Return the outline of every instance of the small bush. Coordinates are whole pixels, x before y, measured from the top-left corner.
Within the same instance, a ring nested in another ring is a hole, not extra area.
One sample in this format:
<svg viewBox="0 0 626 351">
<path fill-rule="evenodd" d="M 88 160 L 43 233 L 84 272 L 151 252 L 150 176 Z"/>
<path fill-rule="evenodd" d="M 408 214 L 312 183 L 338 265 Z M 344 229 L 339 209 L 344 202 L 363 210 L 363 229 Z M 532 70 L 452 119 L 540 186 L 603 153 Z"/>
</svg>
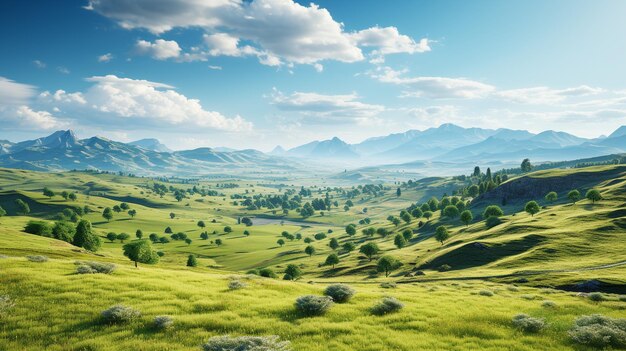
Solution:
<svg viewBox="0 0 626 351">
<path fill-rule="evenodd" d="M 287 341 L 280 341 L 278 336 L 249 336 L 231 337 L 227 335 L 225 336 L 221 336 L 211 337 L 202 347 L 203 351 L 291 351 L 290 343 Z"/>
<path fill-rule="evenodd" d="M 544 319 L 531 317 L 525 314 L 518 314 L 513 318 L 512 322 L 515 328 L 524 332 L 529 333 L 536 333 L 540 331 L 546 327 L 546 323 Z"/>
<path fill-rule="evenodd" d="M 332 298 L 334 302 L 339 303 L 343 303 L 348 301 L 355 294 L 355 290 L 349 286 L 344 284 L 335 284 L 327 287 L 324 292 L 324 295 L 328 296 Z"/>
<path fill-rule="evenodd" d="M 488 290 L 480 290 L 478 295 L 490 297 L 495 295 L 494 294 L 492 291 Z"/>
<path fill-rule="evenodd" d="M 520 289 L 516 286 L 509 286 L 506 288 L 510 291 L 514 292 L 518 292 L 519 290 Z"/>
<path fill-rule="evenodd" d="M 82 264 L 77 267 L 76 272 L 78 274 L 92 274 L 97 273 L 90 267 Z"/>
<path fill-rule="evenodd" d="M 156 316 L 154 320 L 154 328 L 158 330 L 165 330 L 170 328 L 173 326 L 174 322 L 173 318 L 169 316 Z"/>
<path fill-rule="evenodd" d="M 301 313 L 307 316 L 313 316 L 322 315 L 332 306 L 333 302 L 332 297 L 325 296 L 305 295 L 297 298 L 295 305 L 296 309 Z"/>
<path fill-rule="evenodd" d="M 404 307 L 404 304 L 398 300 L 392 297 L 384 297 L 382 301 L 373 306 L 371 310 L 373 314 L 378 315 L 383 315 L 399 311 Z"/>
<path fill-rule="evenodd" d="M 0 316 L 4 315 L 6 312 L 13 308 L 15 304 L 14 303 L 12 299 L 7 295 L 3 295 L 5 296 L 0 296 Z"/>
<path fill-rule="evenodd" d="M 592 301 L 596 302 L 605 301 L 606 299 L 606 297 L 601 293 L 597 292 L 593 292 L 588 295 L 588 298 Z"/>
<path fill-rule="evenodd" d="M 42 221 L 37 221 L 31 220 L 25 225 L 24 232 L 31 234 L 48 237 L 52 237 L 52 226 L 48 222 Z"/>
<path fill-rule="evenodd" d="M 544 300 L 546 301 L 543 301 L 541 306 L 545 308 L 556 308 L 557 306 L 558 305 L 554 302 L 549 300 Z"/>
<path fill-rule="evenodd" d="M 105 323 L 112 324 L 126 323 L 138 318 L 142 315 L 139 311 L 127 306 L 121 305 L 115 305 L 101 313 L 101 317 Z"/>
<path fill-rule="evenodd" d="M 115 264 L 97 262 L 93 261 L 77 261 L 76 264 L 78 265 L 77 270 L 77 274 L 93 274 L 98 273 L 107 274 L 111 274 L 116 268 Z"/>
<path fill-rule="evenodd" d="M 596 348 L 604 348 L 610 346 L 617 348 L 626 347 L 626 319 L 614 319 L 597 314 L 594 315 L 582 316 L 577 319 L 568 333 L 571 338 L 577 343 L 590 346 Z"/>
<path fill-rule="evenodd" d="M 530 294 L 523 294 L 525 295 L 521 295 L 520 297 L 527 300 L 534 300 L 536 297 L 536 295 Z"/>
<path fill-rule="evenodd" d="M 447 264 L 444 264 L 442 265 L 437 268 L 439 272 L 445 272 L 451 270 L 452 267 L 451 266 Z"/>
<path fill-rule="evenodd" d="M 502 221 L 499 217 L 491 216 L 487 218 L 485 222 L 487 228 L 491 228 L 501 224 L 502 222 Z"/>
<path fill-rule="evenodd" d="M 32 262 L 42 263 L 48 261 L 48 257 L 47 256 L 37 255 L 32 255 L 30 256 L 26 256 L 27 259 Z"/>
<path fill-rule="evenodd" d="M 229 290 L 237 290 L 245 288 L 247 285 L 244 283 L 238 280 L 231 280 L 228 285 Z"/>
<path fill-rule="evenodd" d="M 381 289 L 382 288 L 389 289 L 396 288 L 397 286 L 397 284 L 393 282 L 384 282 L 380 284 Z"/>
</svg>

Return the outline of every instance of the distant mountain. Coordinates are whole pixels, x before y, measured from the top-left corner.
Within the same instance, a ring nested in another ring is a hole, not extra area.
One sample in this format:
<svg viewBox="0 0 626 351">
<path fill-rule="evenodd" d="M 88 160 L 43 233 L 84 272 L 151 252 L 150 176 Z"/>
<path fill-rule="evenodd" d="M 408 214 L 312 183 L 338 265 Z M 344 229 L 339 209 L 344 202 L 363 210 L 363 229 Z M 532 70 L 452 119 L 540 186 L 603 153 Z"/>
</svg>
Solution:
<svg viewBox="0 0 626 351">
<path fill-rule="evenodd" d="M 141 147 L 145 149 L 154 151 L 159 152 L 173 152 L 167 146 L 163 144 L 157 139 L 151 138 L 146 138 L 148 139 L 143 139 L 135 141 L 128 143 L 128 144 Z"/>
<path fill-rule="evenodd" d="M 356 152 L 366 155 L 381 153 L 388 150 L 393 149 L 414 139 L 420 135 L 423 131 L 415 130 L 406 131 L 408 132 L 391 134 L 386 136 L 369 138 L 358 144 L 353 145 Z"/>
<path fill-rule="evenodd" d="M 287 156 L 321 159 L 344 159 L 357 158 L 360 156 L 354 150 L 352 146 L 348 144 L 336 137 L 332 138 L 333 139 L 322 141 L 316 141 L 291 149 L 286 152 Z"/>
<path fill-rule="evenodd" d="M 286 152 L 286 151 L 282 146 L 278 145 L 268 154 L 272 155 L 281 156 L 285 154 Z"/>
<path fill-rule="evenodd" d="M 611 134 L 610 134 L 608 138 L 612 138 L 624 136 L 626 135 L 626 125 L 620 127 Z"/>
<path fill-rule="evenodd" d="M 553 144 L 559 145 L 561 147 L 565 147 L 579 145 L 589 140 L 582 138 L 563 132 L 558 132 L 549 130 L 538 134 L 529 139 L 530 142 L 535 142 Z"/>
</svg>

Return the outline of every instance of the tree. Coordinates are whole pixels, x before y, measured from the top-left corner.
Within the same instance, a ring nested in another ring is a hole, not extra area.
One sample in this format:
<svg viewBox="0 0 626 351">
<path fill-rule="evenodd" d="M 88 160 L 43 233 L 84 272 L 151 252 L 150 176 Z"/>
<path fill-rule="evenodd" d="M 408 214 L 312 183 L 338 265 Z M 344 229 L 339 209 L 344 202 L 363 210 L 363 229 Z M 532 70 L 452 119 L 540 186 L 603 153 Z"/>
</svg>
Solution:
<svg viewBox="0 0 626 351">
<path fill-rule="evenodd" d="M 407 229 L 402 232 L 402 235 L 407 242 L 412 239 L 413 235 L 413 231 L 411 229 Z"/>
<path fill-rule="evenodd" d="M 360 247 L 359 252 L 363 254 L 368 257 L 369 261 L 371 261 L 373 256 L 377 254 L 379 252 L 379 248 L 376 243 L 371 242 L 363 245 Z"/>
<path fill-rule="evenodd" d="M 459 216 L 459 211 L 457 207 L 453 205 L 449 205 L 444 208 L 443 212 L 445 216 L 451 219 L 453 219 Z"/>
<path fill-rule="evenodd" d="M 203 228 L 207 227 L 206 226 L 205 222 L 201 220 L 197 222 L 197 226 L 202 229 Z"/>
<path fill-rule="evenodd" d="M 579 191 L 575 189 L 573 190 L 571 190 L 567 195 L 568 199 L 572 201 L 574 204 L 579 200 L 581 195 Z"/>
<path fill-rule="evenodd" d="M 43 195 L 50 198 L 50 199 L 55 196 L 55 192 L 50 189 L 46 187 L 44 187 L 43 191 Z"/>
<path fill-rule="evenodd" d="M 113 241 L 117 240 L 117 234 L 113 232 L 109 232 L 106 236 L 106 238 L 112 242 L 115 242 Z"/>
<path fill-rule="evenodd" d="M 468 189 L 468 195 L 472 197 L 473 198 L 477 197 L 479 194 L 479 186 L 477 185 L 471 185 Z"/>
<path fill-rule="evenodd" d="M 249 236 L 250 236 L 250 231 L 246 230 L 245 229 L 243 233 L 246 237 Z M 299 235 L 301 239 L 301 234 L 297 234 L 296 236 L 298 239 L 298 235 Z"/>
<path fill-rule="evenodd" d="M 339 246 L 339 244 L 336 238 L 332 238 L 329 243 L 329 247 L 334 250 L 336 250 Z"/>
<path fill-rule="evenodd" d="M 151 233 L 149 236 L 150 241 L 154 243 L 157 243 L 159 240 L 158 235 L 155 233 Z"/>
<path fill-rule="evenodd" d="M 170 234 L 173 233 L 173 229 L 172 231 L 171 227 L 167 226 L 169 227 L 166 227 L 164 231 L 166 234 Z"/>
<path fill-rule="evenodd" d="M 129 239 L 131 237 L 126 233 L 121 233 L 117 235 L 117 239 L 120 240 L 121 243 L 124 243 L 124 241 Z"/>
<path fill-rule="evenodd" d="M 403 235 L 401 234 L 397 234 L 394 239 L 394 243 L 397 248 L 399 249 L 405 246 L 406 246 L 407 242 Z"/>
<path fill-rule="evenodd" d="M 521 171 L 524 173 L 530 172 L 532 170 L 532 166 L 529 159 L 527 158 L 523 160 L 521 164 Z"/>
<path fill-rule="evenodd" d="M 130 209 L 130 207 L 127 203 L 123 202 L 120 205 L 121 210 L 127 211 L 126 210 Z"/>
<path fill-rule="evenodd" d="M 119 213 L 122 211 L 121 207 L 118 205 L 114 205 L 112 209 L 113 209 L 114 212 Z"/>
<path fill-rule="evenodd" d="M 540 211 L 540 207 L 536 201 L 529 201 L 525 206 L 525 211 L 533 216 Z"/>
<path fill-rule="evenodd" d="M 466 210 L 462 212 L 460 216 L 461 221 L 467 226 L 470 224 L 473 219 L 473 216 L 471 212 L 472 211 Z"/>
<path fill-rule="evenodd" d="M 204 231 L 206 232 L 204 232 L 200 234 L 200 238 L 203 240 L 208 240 L 209 237 L 208 232 Z"/>
<path fill-rule="evenodd" d="M 334 266 L 340 262 L 339 256 L 335 253 L 332 253 L 326 258 L 325 263 L 327 265 L 331 265 L 333 269 L 336 267 Z"/>
<path fill-rule="evenodd" d="M 316 252 L 315 248 L 311 245 L 307 245 L 304 251 L 304 252 L 311 257 Z"/>
<path fill-rule="evenodd" d="M 141 229 L 137 229 L 136 232 L 136 236 L 138 239 L 142 239 L 143 235 L 143 233 Z"/>
<path fill-rule="evenodd" d="M 222 245 L 223 244 L 222 240 L 218 238 L 218 239 L 215 240 L 215 243 L 218 247 Z"/>
<path fill-rule="evenodd" d="M 76 193 L 70 193 L 68 196 L 69 200 L 71 201 L 75 201 L 77 200 L 77 196 Z"/>
<path fill-rule="evenodd" d="M 356 247 L 354 243 L 350 242 L 347 242 L 342 245 L 342 249 L 347 252 L 349 252 L 353 251 Z"/>
<path fill-rule="evenodd" d="M 22 200 L 20 199 L 16 199 L 15 201 L 18 211 L 17 211 L 19 214 L 26 215 L 30 213 L 30 208 L 28 204 Z"/>
<path fill-rule="evenodd" d="M 377 261 L 377 270 L 380 272 L 384 272 L 386 277 L 388 277 L 390 273 L 391 272 L 396 269 L 403 265 L 400 261 L 393 257 L 388 255 L 386 255 L 382 257 Z"/>
<path fill-rule="evenodd" d="M 161 237 L 160 239 L 159 237 L 159 241 L 161 244 L 165 244 L 170 242 L 170 240 L 166 237 Z"/>
<path fill-rule="evenodd" d="M 423 213 L 420 208 L 416 208 L 411 211 L 411 215 L 415 218 L 421 218 L 423 214 Z"/>
<path fill-rule="evenodd" d="M 52 229 L 52 234 L 54 238 L 71 243 L 74 237 L 76 229 L 72 223 L 64 221 L 59 221 L 55 223 Z"/>
<path fill-rule="evenodd" d="M 197 265 L 197 260 L 195 255 L 191 254 L 190 254 L 187 261 L 186 266 L 191 267 L 196 267 Z"/>
<path fill-rule="evenodd" d="M 496 205 L 489 205 L 484 211 L 482 216 L 485 219 L 489 217 L 499 217 L 504 215 L 504 214 L 500 207 Z"/>
<path fill-rule="evenodd" d="M 159 255 L 153 250 L 151 245 L 149 241 L 145 240 L 137 240 L 126 244 L 123 247 L 123 252 L 125 256 L 135 263 L 135 267 L 138 267 L 138 263 L 149 264 L 154 264 L 158 263 L 159 259 Z"/>
<path fill-rule="evenodd" d="M 225 226 L 224 228 L 224 232 L 226 233 L 230 233 L 232 232 L 232 228 L 229 226 Z"/>
<path fill-rule="evenodd" d="M 449 238 L 449 234 L 447 229 L 443 226 L 440 226 L 436 228 L 435 239 L 441 243 L 441 245 L 443 245 L 445 241 Z"/>
<path fill-rule="evenodd" d="M 550 203 L 551 203 L 555 202 L 558 198 L 558 196 L 556 192 L 552 191 L 545 195 L 545 200 Z"/>
<path fill-rule="evenodd" d="M 302 271 L 297 265 L 293 264 L 289 264 L 286 269 L 284 279 L 287 280 L 296 280 L 301 277 L 302 273 Z"/>
<path fill-rule="evenodd" d="M 188 238 L 187 238 L 184 240 L 187 245 L 190 245 L 193 241 L 192 239 Z"/>
<path fill-rule="evenodd" d="M 79 221 L 76 227 L 76 233 L 74 236 L 72 243 L 74 246 L 81 247 L 94 252 L 98 250 L 101 245 L 100 238 L 92 232 L 91 223 L 85 219 Z"/>
<path fill-rule="evenodd" d="M 425 211 L 424 213 L 423 211 L 423 216 L 427 221 L 432 217 L 433 213 L 430 211 Z"/>
<path fill-rule="evenodd" d="M 171 212 L 169 215 L 171 219 L 174 219 L 176 215 L 175 213 Z"/>
<path fill-rule="evenodd" d="M 412 219 L 412 216 L 406 211 L 402 211 L 400 214 L 401 219 L 405 221 L 409 225 Z"/>
<path fill-rule="evenodd" d="M 63 197 L 64 200 L 68 200 L 69 196 L 69 193 L 67 191 L 63 191 L 60 193 L 61 197 Z"/>
<path fill-rule="evenodd" d="M 108 221 L 107 222 L 111 220 L 113 217 L 113 213 L 111 208 L 110 207 L 106 207 L 103 211 L 102 216 L 104 218 Z"/>
<path fill-rule="evenodd" d="M 137 213 L 135 209 L 132 209 L 127 212 L 133 219 L 135 217 Z"/>
<path fill-rule="evenodd" d="M 352 236 L 356 234 L 356 226 L 354 224 L 350 224 L 346 226 L 345 230 L 347 235 Z"/>
<path fill-rule="evenodd" d="M 475 166 L 473 174 L 474 177 L 480 177 L 481 173 L 480 168 L 479 166 Z"/>
<path fill-rule="evenodd" d="M 286 242 L 282 239 L 278 239 L 277 241 L 277 245 L 278 244 L 282 247 L 285 243 Z"/>
<path fill-rule="evenodd" d="M 599 191 L 594 189 L 591 189 L 587 191 L 586 196 L 587 199 L 592 201 L 592 203 L 602 200 L 602 197 Z"/>
<path fill-rule="evenodd" d="M 400 197 L 402 192 L 401 191 L 400 187 L 398 187 L 396 191 L 396 196 L 399 197 Z"/>
</svg>

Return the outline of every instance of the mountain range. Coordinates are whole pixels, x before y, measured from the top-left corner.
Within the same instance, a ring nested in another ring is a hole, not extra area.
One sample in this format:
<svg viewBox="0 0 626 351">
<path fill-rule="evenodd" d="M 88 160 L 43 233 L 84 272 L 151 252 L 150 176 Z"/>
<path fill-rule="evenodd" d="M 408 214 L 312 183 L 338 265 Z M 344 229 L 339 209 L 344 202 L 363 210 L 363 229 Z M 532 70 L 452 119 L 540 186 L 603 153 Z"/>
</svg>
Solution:
<svg viewBox="0 0 626 351">
<path fill-rule="evenodd" d="M 119 142 L 96 136 L 85 139 L 78 139 L 72 130 L 58 131 L 46 137 L 14 143 L 6 140 L 0 140 L 0 167 L 17 168 L 46 171 L 85 169 L 108 171 L 120 171 L 146 175 L 178 175 L 182 176 L 242 173 L 292 174 L 297 171 L 313 168 L 324 169 L 331 172 L 348 167 L 353 168 L 393 164 L 398 165 L 433 165 L 457 170 L 459 166 L 468 164 L 515 165 L 525 158 L 529 158 L 534 162 L 570 160 L 622 153 L 626 153 L 626 126 L 622 126 L 607 137 L 591 139 L 582 138 L 563 132 L 549 130 L 536 134 L 524 130 L 465 128 L 452 124 L 444 124 L 438 127 L 424 130 L 413 130 L 368 139 L 356 144 L 349 144 L 336 137 L 328 140 L 314 141 L 286 150 L 279 146 L 267 154 L 254 149 L 238 150 L 223 147 L 211 148 L 204 147 L 191 150 L 173 151 L 156 139 L 143 139 L 127 143 Z"/>
</svg>

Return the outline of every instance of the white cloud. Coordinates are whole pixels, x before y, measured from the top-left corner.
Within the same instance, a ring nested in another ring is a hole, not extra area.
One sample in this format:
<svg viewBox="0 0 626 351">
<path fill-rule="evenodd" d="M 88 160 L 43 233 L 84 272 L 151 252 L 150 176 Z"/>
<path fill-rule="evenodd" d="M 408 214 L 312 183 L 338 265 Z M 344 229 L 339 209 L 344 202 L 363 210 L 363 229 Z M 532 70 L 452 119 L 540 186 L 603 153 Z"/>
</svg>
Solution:
<svg viewBox="0 0 626 351">
<path fill-rule="evenodd" d="M 480 82 L 464 78 L 434 77 L 405 77 L 406 70 L 400 71 L 396 71 L 388 67 L 380 67 L 375 71 L 368 73 L 371 77 L 385 83 L 389 83 L 403 86 L 407 89 L 404 93 L 404 96 L 413 97 L 424 97 L 436 99 L 445 98 L 451 98 L 472 99 L 484 97 L 488 95 L 496 89 L 493 86 Z"/>
<path fill-rule="evenodd" d="M 63 74 L 70 74 L 70 70 L 67 68 L 63 66 L 58 66 L 57 69 L 57 71 Z"/>
<path fill-rule="evenodd" d="M 91 0 L 86 8 L 97 12 L 116 21 L 126 29 L 144 28 L 156 34 L 161 34 L 176 28 L 189 28 L 202 27 L 208 35 L 209 53 L 189 54 L 180 61 L 205 60 L 207 54 L 212 56 L 221 55 L 233 56 L 256 55 L 262 64 L 276 66 L 284 63 L 313 64 L 323 60 L 334 60 L 344 62 L 354 62 L 363 60 L 364 56 L 359 46 L 369 47 L 379 55 L 403 52 L 407 53 L 422 52 L 430 50 L 427 38 L 417 42 L 405 35 L 401 35 L 395 27 L 381 28 L 377 27 L 351 34 L 344 32 L 343 24 L 335 21 L 329 11 L 314 4 L 303 6 L 291 0 L 219 0 L 209 1 L 187 0 L 174 0 L 166 2 L 157 2 L 150 0 Z M 248 51 L 242 51 L 238 44 L 242 41 L 250 42 Z"/>
<path fill-rule="evenodd" d="M 26 84 L 18 83 L 12 80 L 0 76 L 0 106 L 5 105 L 11 105 L 22 104 L 26 102 L 35 95 L 36 89 L 34 86 Z"/>
<path fill-rule="evenodd" d="M 47 66 L 45 62 L 38 60 L 33 60 L 33 63 L 36 67 L 42 69 L 47 67 L 45 66 Z"/>
<path fill-rule="evenodd" d="M 135 47 L 139 54 L 148 55 L 158 60 L 165 60 L 171 58 L 176 58 L 180 56 L 181 49 L 177 42 L 172 40 L 170 41 L 161 39 L 157 39 L 153 43 L 143 40 L 137 40 Z"/>
<path fill-rule="evenodd" d="M 27 130 L 31 131 L 48 130 L 65 127 L 69 124 L 61 121 L 47 111 L 36 111 L 25 105 L 18 105 L 16 106 L 0 106 L 0 119 L 7 130 Z"/>
<path fill-rule="evenodd" d="M 97 60 L 99 61 L 97 62 L 105 63 L 111 61 L 113 59 L 113 55 L 110 53 L 105 53 L 107 54 L 100 55 Z"/>
<path fill-rule="evenodd" d="M 82 119 L 82 123 L 104 123 L 108 125 L 115 123 L 133 124 L 145 126 L 160 127 L 176 126 L 180 129 L 196 130 L 200 128 L 213 129 L 229 131 L 243 131 L 252 129 L 252 124 L 239 116 L 228 118 L 218 112 L 205 110 L 198 100 L 189 98 L 175 91 L 173 87 L 166 84 L 107 75 L 91 77 L 85 80 L 94 84 L 84 92 L 69 93 L 59 90 L 54 93 L 45 92 L 40 95 L 40 104 L 58 106 L 68 115 L 87 116 L 94 120 Z"/>
<path fill-rule="evenodd" d="M 505 90 L 495 93 L 496 96 L 513 102 L 527 104 L 552 104 L 559 103 L 571 97 L 579 97 L 599 94 L 605 91 L 599 88 L 594 88 L 584 85 L 576 87 L 563 89 L 554 89 L 546 87 L 537 87 L 517 89 Z"/>
</svg>

